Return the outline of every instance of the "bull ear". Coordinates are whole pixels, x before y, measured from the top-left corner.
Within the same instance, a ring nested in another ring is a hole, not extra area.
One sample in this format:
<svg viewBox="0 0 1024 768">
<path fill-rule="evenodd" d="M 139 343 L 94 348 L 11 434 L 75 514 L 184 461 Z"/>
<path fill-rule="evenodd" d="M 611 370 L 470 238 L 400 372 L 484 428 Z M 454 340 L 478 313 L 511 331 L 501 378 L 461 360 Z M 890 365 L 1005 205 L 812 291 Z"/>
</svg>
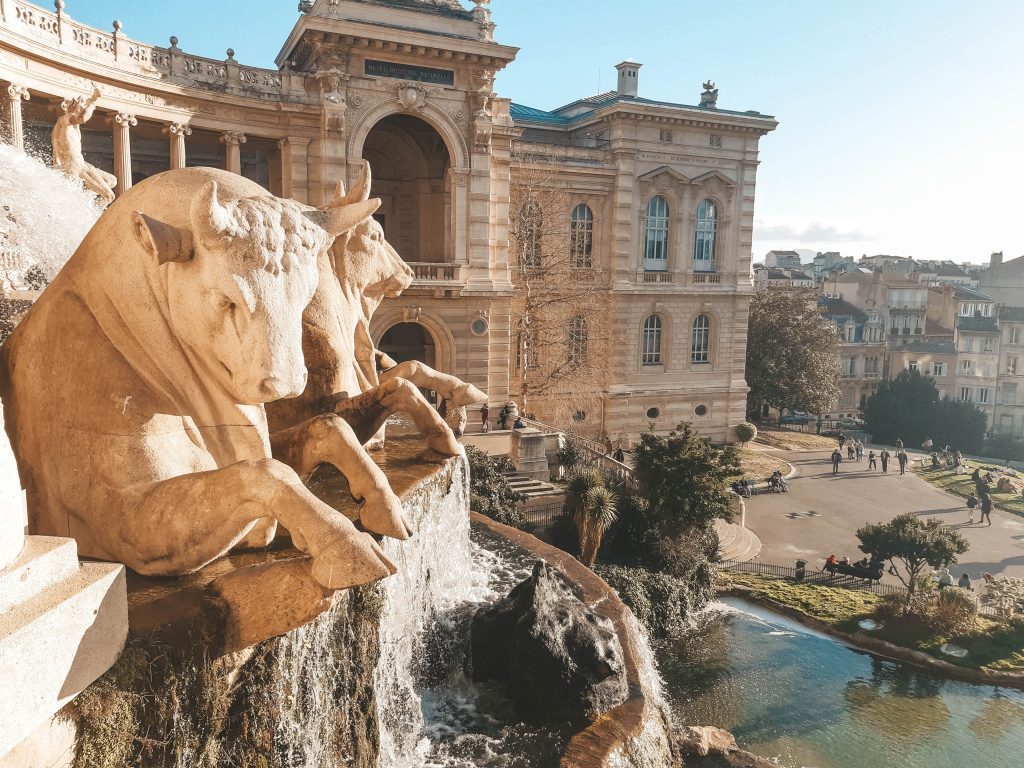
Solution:
<svg viewBox="0 0 1024 768">
<path fill-rule="evenodd" d="M 146 252 L 157 260 L 158 264 L 189 261 L 193 256 L 193 245 L 191 233 L 160 221 L 140 212 L 136 211 L 131 214 L 133 235 Z"/>
<path fill-rule="evenodd" d="M 190 206 L 190 220 L 192 224 L 193 231 L 201 236 L 206 235 L 214 238 L 223 235 L 231 225 L 231 211 L 220 203 L 218 199 L 218 190 L 216 182 L 211 179 L 200 191 L 193 200 Z"/>
<path fill-rule="evenodd" d="M 336 238 L 367 219 L 381 206 L 381 200 L 376 198 L 369 200 L 343 205 L 339 207 L 328 207 L 317 210 L 305 211 L 304 216 L 327 232 L 332 238 Z"/>
</svg>

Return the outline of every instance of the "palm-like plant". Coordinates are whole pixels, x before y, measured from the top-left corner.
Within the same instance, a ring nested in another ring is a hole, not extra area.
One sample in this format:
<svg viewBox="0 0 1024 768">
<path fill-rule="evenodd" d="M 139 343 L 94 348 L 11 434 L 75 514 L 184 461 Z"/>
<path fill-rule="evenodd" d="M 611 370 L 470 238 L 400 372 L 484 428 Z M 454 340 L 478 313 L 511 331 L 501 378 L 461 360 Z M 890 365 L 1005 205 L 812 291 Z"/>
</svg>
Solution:
<svg viewBox="0 0 1024 768">
<path fill-rule="evenodd" d="M 617 518 L 616 498 L 613 492 L 605 486 L 600 473 L 595 470 L 581 470 L 572 472 L 568 479 L 568 490 L 571 518 L 577 529 L 581 562 L 590 567 L 594 565 L 604 532 Z"/>
</svg>

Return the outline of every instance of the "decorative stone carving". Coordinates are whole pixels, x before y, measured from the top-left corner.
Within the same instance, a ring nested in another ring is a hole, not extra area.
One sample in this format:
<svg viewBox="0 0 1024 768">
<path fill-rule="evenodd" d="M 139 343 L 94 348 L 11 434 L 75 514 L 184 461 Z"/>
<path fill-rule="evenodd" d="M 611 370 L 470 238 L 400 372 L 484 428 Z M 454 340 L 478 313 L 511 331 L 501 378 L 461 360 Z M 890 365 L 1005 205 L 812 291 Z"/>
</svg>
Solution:
<svg viewBox="0 0 1024 768">
<path fill-rule="evenodd" d="M 479 28 L 479 39 L 483 40 L 492 41 L 495 27 L 491 19 L 491 12 L 485 7 L 490 4 L 490 0 L 473 0 L 475 7 L 472 12 L 473 18 L 476 22 Z"/>
<path fill-rule="evenodd" d="M 427 92 L 425 88 L 419 84 L 408 82 L 405 82 L 395 85 L 397 99 L 405 109 L 412 111 L 417 111 L 425 105 L 427 96 Z"/>
<path fill-rule="evenodd" d="M 396 412 L 408 413 L 424 436 L 430 457 L 444 459 L 462 452 L 450 428 L 419 391 L 419 387 L 434 389 L 455 408 L 486 401 L 486 396 L 474 386 L 415 361 L 398 364 L 374 348 L 369 329 L 371 316 L 384 298 L 397 296 L 412 283 L 413 272 L 385 239 L 380 224 L 369 217 L 334 242 L 333 257 L 324 255 L 320 261 L 320 278 L 317 290 L 303 317 L 305 363 L 309 371 L 308 384 L 300 397 L 280 401 L 268 407 L 274 454 L 291 465 L 288 455 L 277 452 L 292 450 L 277 443 L 276 435 L 290 433 L 295 424 L 322 419 L 342 421 L 351 466 L 361 468 L 353 475 L 343 469 L 354 496 L 365 500 L 362 510 L 391 509 L 400 517 L 401 504 L 388 481 L 361 447 L 377 437 L 386 419 Z M 380 199 L 369 200 L 370 166 L 364 162 L 358 181 L 347 195 L 342 185 L 328 208 L 370 204 L 375 211 Z M 306 467 L 311 473 L 316 464 Z"/>
<path fill-rule="evenodd" d="M 110 204 L 114 199 L 118 180 L 116 176 L 96 168 L 85 161 L 82 153 L 81 126 L 92 118 L 96 103 L 102 94 L 95 85 L 91 97 L 76 97 L 62 101 L 61 106 L 63 113 L 57 120 L 52 132 L 52 155 L 53 165 L 71 177 L 80 179 L 86 188 L 98 195 L 105 204 Z"/>
<path fill-rule="evenodd" d="M 718 90 L 715 83 L 709 80 L 703 84 L 704 91 L 702 93 L 700 98 L 699 107 L 712 109 L 716 108 L 718 94 Z"/>
<path fill-rule="evenodd" d="M 0 351 L 10 395 L 4 399 L 5 415 L 27 493 L 31 533 L 74 537 L 83 555 L 122 562 L 143 574 L 174 575 L 194 571 L 240 544 L 268 544 L 279 520 L 290 530 L 295 546 L 311 555 L 311 575 L 328 590 L 369 582 L 395 571 L 374 540 L 304 488 L 294 468 L 272 459 L 264 402 L 300 394 L 308 379 L 302 353 L 302 314 L 317 288 L 318 258 L 336 237 L 367 218 L 377 203 L 363 201 L 317 210 L 274 197 L 253 182 L 214 168 L 187 168 L 163 173 L 126 192 L 101 216 L 84 241 Z M 361 490 L 357 473 L 348 465 L 339 430 L 323 419 L 275 438 L 303 463 L 332 463 L 351 474 L 353 492 Z M 376 508 L 361 518 L 367 529 L 406 538 L 404 521 Z M 74 402 L 74 408 L 55 408 L 53 404 Z"/>
</svg>

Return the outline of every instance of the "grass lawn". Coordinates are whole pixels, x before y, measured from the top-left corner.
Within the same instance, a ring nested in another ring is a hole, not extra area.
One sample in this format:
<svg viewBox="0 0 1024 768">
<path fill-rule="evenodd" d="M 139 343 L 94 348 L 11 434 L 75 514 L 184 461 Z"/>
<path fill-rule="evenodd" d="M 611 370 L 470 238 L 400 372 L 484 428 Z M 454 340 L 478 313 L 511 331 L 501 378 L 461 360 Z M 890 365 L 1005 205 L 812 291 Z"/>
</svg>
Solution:
<svg viewBox="0 0 1024 768">
<path fill-rule="evenodd" d="M 915 621 L 885 622 L 882 628 L 869 634 L 899 645 L 928 653 L 945 661 L 968 668 L 987 668 L 1008 671 L 1024 671 L 1024 623 L 1002 622 L 979 616 L 974 631 L 966 635 L 953 638 L 934 635 Z M 821 621 L 841 632 L 850 633 L 859 631 L 858 622 L 866 618 L 880 620 L 875 614 L 883 599 L 871 592 L 809 584 L 799 584 L 748 573 L 724 571 L 718 574 L 723 587 L 735 584 L 751 589 L 754 596 L 775 601 Z M 967 649 L 969 654 L 961 659 L 944 655 L 939 649 L 945 642 L 952 642 Z"/>
<path fill-rule="evenodd" d="M 755 440 L 769 446 L 787 450 L 830 450 L 836 447 L 838 441 L 831 437 L 822 436 L 811 433 L 806 433 L 779 428 L 764 428 L 758 427 L 758 434 Z"/>
<path fill-rule="evenodd" d="M 788 463 L 766 452 L 760 451 L 747 447 L 739 448 L 740 461 L 743 472 L 743 476 L 752 481 L 762 482 L 767 478 L 777 469 L 781 470 L 784 475 L 788 474 L 790 470 Z"/>
<path fill-rule="evenodd" d="M 974 483 L 969 474 L 959 474 L 954 470 L 943 467 L 936 469 L 931 468 L 930 463 L 926 461 L 927 467 L 915 469 L 917 475 L 931 484 L 950 493 L 966 498 L 974 489 Z M 1024 497 L 1018 494 L 1004 493 L 997 493 L 994 487 L 991 497 L 994 505 L 998 508 L 1011 513 L 1024 516 Z M 975 467 L 982 467 L 983 473 L 989 469 L 996 476 L 1002 467 L 970 461 L 966 461 L 972 473 Z"/>
</svg>

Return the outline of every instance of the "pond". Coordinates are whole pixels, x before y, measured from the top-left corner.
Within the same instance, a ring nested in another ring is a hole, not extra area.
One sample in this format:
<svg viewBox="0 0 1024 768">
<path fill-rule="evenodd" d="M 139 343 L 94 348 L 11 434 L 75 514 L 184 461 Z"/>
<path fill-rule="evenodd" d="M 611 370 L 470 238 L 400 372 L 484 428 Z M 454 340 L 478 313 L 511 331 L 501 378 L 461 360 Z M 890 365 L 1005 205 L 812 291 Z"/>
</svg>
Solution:
<svg viewBox="0 0 1024 768">
<path fill-rule="evenodd" d="M 667 692 L 680 723 L 714 725 L 732 731 L 742 747 L 792 768 L 849 768 L 853 766 L 897 768 L 1001 768 L 1024 764 L 1024 691 L 945 680 L 908 666 L 868 655 L 746 602 L 727 598 L 712 605 L 692 634 L 656 649 Z"/>
</svg>

